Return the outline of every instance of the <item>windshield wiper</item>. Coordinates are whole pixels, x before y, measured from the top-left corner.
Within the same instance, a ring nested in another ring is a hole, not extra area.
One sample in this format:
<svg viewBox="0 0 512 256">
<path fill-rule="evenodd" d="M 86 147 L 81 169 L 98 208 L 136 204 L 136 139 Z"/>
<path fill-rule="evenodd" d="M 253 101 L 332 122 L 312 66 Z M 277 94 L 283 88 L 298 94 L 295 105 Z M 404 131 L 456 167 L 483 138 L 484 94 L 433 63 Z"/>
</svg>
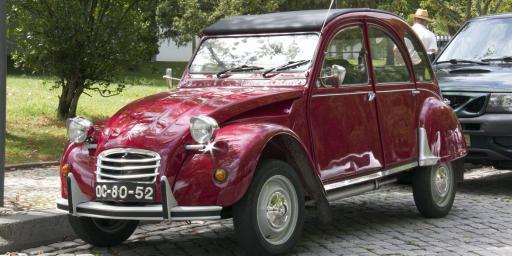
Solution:
<svg viewBox="0 0 512 256">
<path fill-rule="evenodd" d="M 242 65 L 240 66 L 239 66 L 231 68 L 221 71 L 216 74 L 217 78 L 221 78 L 222 75 L 229 72 L 244 72 L 249 71 L 260 70 L 264 69 L 263 67 L 246 65 Z"/>
<path fill-rule="evenodd" d="M 436 64 L 449 63 L 455 65 L 455 64 L 466 63 L 473 64 L 484 65 L 488 65 L 490 64 L 482 61 L 473 60 L 455 59 L 449 59 L 451 60 L 444 61 L 440 61 L 436 62 Z"/>
<path fill-rule="evenodd" d="M 269 69 L 263 72 L 262 76 L 266 78 L 268 74 L 272 72 L 276 72 L 281 71 L 292 69 L 302 66 L 312 61 L 310 60 L 299 60 L 295 61 L 291 61 L 285 64 L 272 68 Z"/>
<path fill-rule="evenodd" d="M 504 56 L 506 57 L 492 58 L 483 59 L 480 61 L 486 62 L 495 61 L 512 62 L 512 56 Z"/>
</svg>

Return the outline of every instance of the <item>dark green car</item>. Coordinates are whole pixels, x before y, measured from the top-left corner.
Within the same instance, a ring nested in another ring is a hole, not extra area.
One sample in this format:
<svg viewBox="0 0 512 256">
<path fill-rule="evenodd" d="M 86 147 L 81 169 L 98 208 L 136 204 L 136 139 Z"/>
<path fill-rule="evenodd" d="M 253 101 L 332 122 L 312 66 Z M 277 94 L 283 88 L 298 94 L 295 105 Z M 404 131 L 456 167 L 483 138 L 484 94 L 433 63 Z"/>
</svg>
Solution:
<svg viewBox="0 0 512 256">
<path fill-rule="evenodd" d="M 481 17 L 473 19 L 464 24 L 448 45 L 434 62 L 434 68 L 445 99 L 449 100 L 452 107 L 456 112 L 461 122 L 469 152 L 465 162 L 477 164 L 493 165 L 498 168 L 512 168 L 512 14 L 497 15 Z"/>
</svg>

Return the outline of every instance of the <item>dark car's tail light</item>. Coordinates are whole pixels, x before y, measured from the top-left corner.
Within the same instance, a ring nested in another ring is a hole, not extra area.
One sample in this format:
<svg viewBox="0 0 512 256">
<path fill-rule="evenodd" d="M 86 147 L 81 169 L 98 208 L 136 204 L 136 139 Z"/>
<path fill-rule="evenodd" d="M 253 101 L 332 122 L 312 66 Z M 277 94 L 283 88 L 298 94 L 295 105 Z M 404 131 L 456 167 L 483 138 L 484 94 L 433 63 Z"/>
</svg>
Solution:
<svg viewBox="0 0 512 256">
<path fill-rule="evenodd" d="M 158 175 L 158 170 L 160 166 L 160 156 L 155 152 L 139 149 L 112 149 L 101 152 L 98 156 L 97 165 L 97 181 L 115 181 L 138 182 L 151 183 L 155 182 Z"/>
</svg>

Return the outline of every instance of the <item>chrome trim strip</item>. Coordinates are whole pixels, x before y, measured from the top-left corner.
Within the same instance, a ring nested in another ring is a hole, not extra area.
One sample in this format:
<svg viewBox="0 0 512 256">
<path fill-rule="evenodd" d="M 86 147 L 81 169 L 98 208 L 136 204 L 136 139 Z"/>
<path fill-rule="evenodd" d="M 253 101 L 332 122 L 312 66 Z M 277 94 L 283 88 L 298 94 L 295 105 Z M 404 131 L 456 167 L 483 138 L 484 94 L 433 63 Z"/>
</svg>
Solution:
<svg viewBox="0 0 512 256">
<path fill-rule="evenodd" d="M 97 148 L 97 144 L 85 144 L 85 147 L 88 149 L 96 149 Z"/>
<path fill-rule="evenodd" d="M 376 93 L 387 93 L 402 92 L 414 91 L 416 89 L 397 89 L 395 90 L 376 90 Z"/>
<path fill-rule="evenodd" d="M 101 152 L 98 156 L 96 166 L 96 180 L 102 182 L 112 182 L 112 180 L 102 178 L 108 178 L 120 180 L 147 178 L 153 177 L 152 181 L 135 181 L 133 182 L 146 183 L 154 183 L 159 172 L 160 162 L 161 158 L 159 154 L 155 152 L 147 150 L 134 148 L 113 148 Z M 103 173 L 101 169 L 105 169 L 117 171 L 128 171 L 150 169 L 155 169 L 151 172 L 134 174 L 119 174 Z M 121 154 L 124 153 L 130 153 L 143 155 L 147 158 L 139 159 L 121 159 L 108 157 L 113 154 Z M 110 166 L 104 162 L 123 163 L 127 164 L 136 163 L 142 163 L 155 162 L 155 164 L 138 166 L 136 165 L 119 167 L 115 166 Z"/>
<path fill-rule="evenodd" d="M 67 201 L 71 201 L 72 206 L 69 208 L 69 212 L 73 214 L 77 214 L 77 208 L 79 204 L 90 201 L 89 200 L 89 199 L 80 189 L 77 182 L 72 173 L 68 173 L 68 177 L 67 181 L 71 184 L 67 184 L 69 185 L 68 198 L 72 199 Z M 66 203 L 69 204 L 69 202 Z"/>
<path fill-rule="evenodd" d="M 422 127 L 418 129 L 419 147 L 419 166 L 429 166 L 437 164 L 439 162 L 440 158 L 439 156 L 434 156 L 432 153 L 429 145 L 427 133 L 425 128 Z"/>
<path fill-rule="evenodd" d="M 435 92 L 431 90 L 423 88 L 417 88 L 416 90 L 422 91 L 429 92 L 433 94 L 438 96 L 438 93 Z"/>
<path fill-rule="evenodd" d="M 321 94 L 317 94 L 311 96 L 313 97 L 323 97 L 336 96 L 353 95 L 367 94 L 374 91 L 365 91 L 363 92 L 359 91 L 357 92 L 339 93 L 335 93 Z"/>
<path fill-rule="evenodd" d="M 151 162 L 158 161 L 158 159 L 150 159 L 152 158 L 144 159 L 116 159 L 105 157 L 103 157 L 104 161 L 110 162 L 121 163 L 138 163 Z"/>
<path fill-rule="evenodd" d="M 206 145 L 202 144 L 197 144 L 193 145 L 185 145 L 185 149 L 188 150 L 204 150 L 206 147 Z"/>
<path fill-rule="evenodd" d="M 221 211 L 223 207 L 219 206 L 192 206 L 194 207 L 188 206 L 176 206 L 171 209 L 173 213 L 174 212 L 183 212 L 181 213 L 188 212 L 200 212 L 217 211 Z"/>
<path fill-rule="evenodd" d="M 377 179 L 394 174 L 410 169 L 411 169 L 418 166 L 418 162 L 412 162 L 406 164 L 391 168 L 391 169 L 384 170 L 364 176 L 359 177 L 329 184 L 325 185 L 324 186 L 325 191 L 327 191 L 356 184 Z"/>
<path fill-rule="evenodd" d="M 116 179 L 120 180 L 133 179 L 142 178 L 153 177 L 158 175 L 157 173 L 151 174 L 138 174 L 126 175 L 122 174 L 118 175 L 108 174 L 102 173 L 101 176 L 104 177 Z M 107 180 L 107 182 L 111 182 L 113 180 Z"/>
<path fill-rule="evenodd" d="M 144 169 L 155 168 L 159 167 L 159 165 L 155 165 L 137 166 L 129 166 L 121 167 L 107 166 L 102 164 L 98 164 L 98 167 L 111 170 L 133 170 Z M 102 159 L 102 161 L 107 161 L 108 163 L 108 160 Z M 102 176 L 105 176 L 105 174 L 102 174 Z M 154 175 L 152 174 L 151 174 L 152 177 Z M 155 176 L 156 174 L 156 173 L 154 174 Z"/>
<path fill-rule="evenodd" d="M 164 213 L 164 218 L 171 219 L 171 213 L 172 209 L 178 205 L 178 204 L 172 193 L 172 191 L 170 185 L 166 176 L 162 176 L 161 178 L 161 182 L 162 190 L 165 190 L 165 194 L 162 194 L 162 201 L 165 200 L 165 202 L 162 202 L 162 210 Z"/>
</svg>

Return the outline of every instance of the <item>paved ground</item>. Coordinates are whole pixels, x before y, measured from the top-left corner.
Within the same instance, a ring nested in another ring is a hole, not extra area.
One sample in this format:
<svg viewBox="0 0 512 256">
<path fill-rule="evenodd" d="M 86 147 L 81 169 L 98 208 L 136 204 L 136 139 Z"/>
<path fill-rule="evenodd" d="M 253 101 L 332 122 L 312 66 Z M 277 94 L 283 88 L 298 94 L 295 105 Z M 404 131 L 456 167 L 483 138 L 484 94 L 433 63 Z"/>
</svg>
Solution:
<svg viewBox="0 0 512 256">
<path fill-rule="evenodd" d="M 24 170 L 8 171 L 5 176 L 5 208 L 0 208 L 0 216 L 18 214 L 23 214 L 27 211 L 36 210 L 50 209 L 55 207 L 55 201 L 60 194 L 60 183 L 58 171 L 58 167 L 48 167 L 46 168 L 37 168 Z"/>
<path fill-rule="evenodd" d="M 420 216 L 415 208 L 410 189 L 406 186 L 394 185 L 372 193 L 339 201 L 332 206 L 335 219 L 330 225 L 322 224 L 315 216 L 315 211 L 308 210 L 304 233 L 301 240 L 292 255 L 512 255 L 512 172 L 497 172 L 491 169 L 481 169 L 467 174 L 465 183 L 460 188 L 451 215 L 442 219 L 426 219 Z M 123 255 L 243 255 L 242 250 L 237 246 L 231 220 L 222 221 L 182 223 L 167 224 L 163 223 L 141 226 L 129 240 L 122 245 L 110 248 L 95 248 L 85 244 L 80 240 L 62 242 L 24 251 L 19 255 L 28 254 L 48 255 L 63 254 Z"/>
</svg>

